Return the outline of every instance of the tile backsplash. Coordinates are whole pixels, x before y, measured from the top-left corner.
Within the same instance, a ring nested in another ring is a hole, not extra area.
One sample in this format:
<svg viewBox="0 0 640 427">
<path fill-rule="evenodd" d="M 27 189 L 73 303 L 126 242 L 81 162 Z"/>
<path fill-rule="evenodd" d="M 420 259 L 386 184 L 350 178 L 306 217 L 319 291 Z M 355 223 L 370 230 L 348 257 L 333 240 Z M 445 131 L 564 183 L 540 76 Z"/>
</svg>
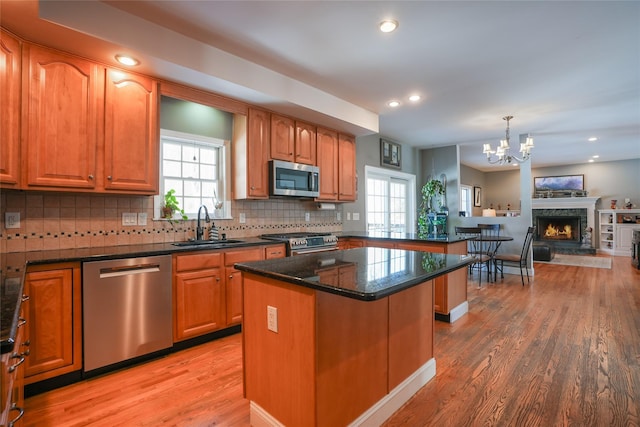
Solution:
<svg viewBox="0 0 640 427">
<path fill-rule="evenodd" d="M 124 196 L 35 192 L 24 192 L 7 190 L 0 193 L 0 252 L 14 252 L 154 243 L 182 241 L 195 236 L 196 220 L 171 223 L 165 220 L 154 220 L 153 196 Z M 289 199 L 275 199 L 262 201 L 233 201 L 231 211 L 233 219 L 214 219 L 216 227 L 229 238 L 251 237 L 266 233 L 309 231 L 342 231 L 342 221 L 336 219 L 343 209 L 338 203 L 335 210 L 319 210 L 313 201 Z M 122 226 L 123 213 L 147 214 L 147 225 Z M 5 212 L 16 212 L 20 214 L 20 228 L 5 228 Z M 245 215 L 245 223 L 239 223 L 240 212 Z M 309 222 L 304 216 L 309 213 Z"/>
</svg>

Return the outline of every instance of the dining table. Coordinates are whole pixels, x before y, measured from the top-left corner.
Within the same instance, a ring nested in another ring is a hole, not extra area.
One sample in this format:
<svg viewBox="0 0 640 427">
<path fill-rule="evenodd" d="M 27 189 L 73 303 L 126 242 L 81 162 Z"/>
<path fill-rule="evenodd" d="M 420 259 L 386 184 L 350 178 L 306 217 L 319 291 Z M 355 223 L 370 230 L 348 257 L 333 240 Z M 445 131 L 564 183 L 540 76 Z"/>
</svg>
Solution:
<svg viewBox="0 0 640 427">
<path fill-rule="evenodd" d="M 496 275 L 497 271 L 495 259 L 495 256 L 503 242 L 513 241 L 514 239 L 512 236 L 500 235 L 495 236 L 483 234 L 483 235 L 475 238 L 483 243 L 488 242 L 489 244 L 487 252 L 486 250 L 487 255 L 491 258 L 490 263 L 493 267 L 493 272 L 489 274 L 491 274 L 493 278 L 493 282 L 497 281 L 496 280 Z"/>
</svg>

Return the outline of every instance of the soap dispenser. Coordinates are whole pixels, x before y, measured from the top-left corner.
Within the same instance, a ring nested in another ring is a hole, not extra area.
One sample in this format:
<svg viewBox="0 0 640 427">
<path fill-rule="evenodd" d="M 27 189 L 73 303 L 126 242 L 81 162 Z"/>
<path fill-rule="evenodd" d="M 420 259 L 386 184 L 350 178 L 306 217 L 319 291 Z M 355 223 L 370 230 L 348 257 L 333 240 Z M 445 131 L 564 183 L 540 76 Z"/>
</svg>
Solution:
<svg viewBox="0 0 640 427">
<path fill-rule="evenodd" d="M 213 241 L 214 240 L 219 240 L 219 233 L 218 228 L 214 225 L 216 224 L 212 222 L 212 224 L 209 230 L 209 240 Z"/>
</svg>

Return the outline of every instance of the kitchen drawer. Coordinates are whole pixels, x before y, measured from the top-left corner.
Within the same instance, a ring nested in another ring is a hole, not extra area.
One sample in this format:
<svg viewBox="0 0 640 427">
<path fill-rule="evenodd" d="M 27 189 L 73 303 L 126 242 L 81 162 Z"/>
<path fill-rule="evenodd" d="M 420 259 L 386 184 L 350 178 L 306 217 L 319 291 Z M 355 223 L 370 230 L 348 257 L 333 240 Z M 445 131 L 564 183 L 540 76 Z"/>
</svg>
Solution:
<svg viewBox="0 0 640 427">
<path fill-rule="evenodd" d="M 196 270 L 215 267 L 220 267 L 222 264 L 222 258 L 223 254 L 220 252 L 205 252 L 199 253 L 183 254 L 175 255 L 175 270 L 176 272 L 192 270 Z"/>
<path fill-rule="evenodd" d="M 279 245 L 275 246 L 271 246 L 264 248 L 265 255 L 265 259 L 269 259 L 282 258 L 286 256 L 286 249 L 284 245 Z"/>
<path fill-rule="evenodd" d="M 255 248 L 234 250 L 225 252 L 225 265 L 229 266 L 233 266 L 235 263 L 240 262 L 256 261 L 264 259 L 264 248 L 260 247 Z"/>
</svg>

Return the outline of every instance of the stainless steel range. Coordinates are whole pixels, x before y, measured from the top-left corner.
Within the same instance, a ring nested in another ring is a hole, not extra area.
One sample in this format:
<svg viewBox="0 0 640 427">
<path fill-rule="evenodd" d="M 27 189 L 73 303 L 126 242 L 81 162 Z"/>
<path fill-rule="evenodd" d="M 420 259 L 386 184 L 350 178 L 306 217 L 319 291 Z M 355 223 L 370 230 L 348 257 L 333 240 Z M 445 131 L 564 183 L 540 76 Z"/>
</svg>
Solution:
<svg viewBox="0 0 640 427">
<path fill-rule="evenodd" d="M 287 247 L 287 256 L 293 256 L 311 253 L 337 250 L 338 237 L 330 233 L 312 233 L 300 232 L 297 233 L 262 234 L 260 237 L 264 239 L 280 241 L 286 243 Z"/>
</svg>

